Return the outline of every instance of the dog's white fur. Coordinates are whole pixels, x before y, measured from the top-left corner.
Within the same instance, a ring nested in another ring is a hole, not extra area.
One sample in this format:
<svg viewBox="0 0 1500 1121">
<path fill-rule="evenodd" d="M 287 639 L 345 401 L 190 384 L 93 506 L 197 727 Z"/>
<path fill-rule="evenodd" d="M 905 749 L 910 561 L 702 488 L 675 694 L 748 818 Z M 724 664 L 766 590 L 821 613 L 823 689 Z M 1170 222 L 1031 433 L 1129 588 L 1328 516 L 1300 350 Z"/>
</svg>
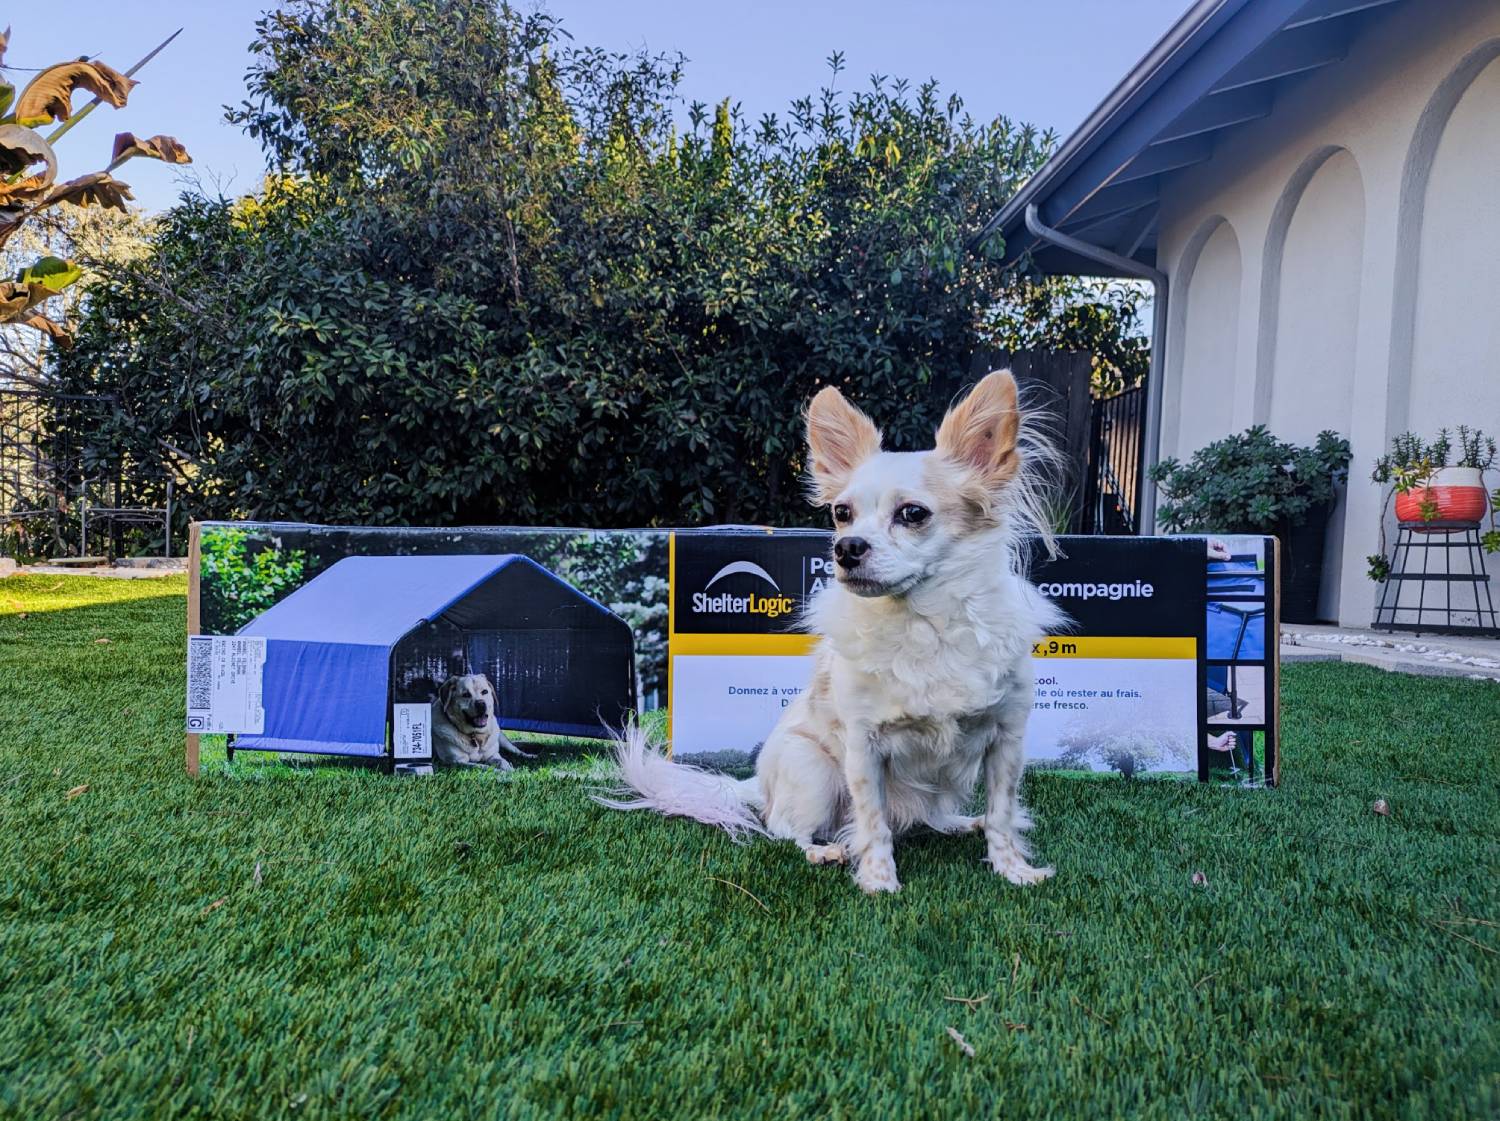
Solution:
<svg viewBox="0 0 1500 1121">
<path fill-rule="evenodd" d="M 432 742 L 434 758 L 440 763 L 449 766 L 482 766 L 511 771 L 514 767 L 500 752 L 504 751 L 522 758 L 535 758 L 512 744 L 496 723 L 494 688 L 486 675 L 480 674 L 451 676 L 440 685 L 432 722 Z"/>
<path fill-rule="evenodd" d="M 639 733 L 627 737 L 619 752 L 622 777 L 635 796 L 604 803 L 686 816 L 741 834 L 755 832 L 794 841 L 813 863 L 849 862 L 860 887 L 869 893 L 899 891 L 893 835 L 920 824 L 944 832 L 983 832 L 991 868 L 1014 884 L 1036 884 L 1054 871 L 1030 864 L 1022 833 L 1030 824 L 1019 797 L 1024 723 L 1032 703 L 1031 645 L 1047 630 L 1065 624 L 1062 614 L 1024 579 L 1017 550 L 1024 533 L 1039 533 L 1052 548 L 1032 474 L 1023 462 L 1054 454 L 1022 428 L 1014 380 L 1007 371 L 989 374 L 945 418 L 931 453 L 883 452 L 876 426 L 831 386 L 814 397 L 806 419 L 815 499 L 834 509 L 837 580 L 811 602 L 806 619 L 819 641 L 810 687 L 789 706 L 760 751 L 753 779 L 739 781 L 666 760 Z M 963 813 L 982 773 L 988 798 L 982 818 Z"/>
</svg>

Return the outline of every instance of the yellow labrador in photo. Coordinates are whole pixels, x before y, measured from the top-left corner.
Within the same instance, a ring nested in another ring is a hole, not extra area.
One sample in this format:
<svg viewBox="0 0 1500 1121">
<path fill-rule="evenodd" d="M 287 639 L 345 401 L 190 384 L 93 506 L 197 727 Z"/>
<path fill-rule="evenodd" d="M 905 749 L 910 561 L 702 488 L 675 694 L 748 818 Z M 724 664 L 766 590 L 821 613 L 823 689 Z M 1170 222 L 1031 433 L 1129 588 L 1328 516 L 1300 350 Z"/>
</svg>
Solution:
<svg viewBox="0 0 1500 1121">
<path fill-rule="evenodd" d="M 513 764 L 502 755 L 502 751 L 520 758 L 536 758 L 532 754 L 522 751 L 509 741 L 496 723 L 494 687 L 483 673 L 449 677 L 439 688 L 433 719 L 433 752 L 435 761 L 446 766 L 483 766 L 501 770 L 513 770 Z"/>
</svg>

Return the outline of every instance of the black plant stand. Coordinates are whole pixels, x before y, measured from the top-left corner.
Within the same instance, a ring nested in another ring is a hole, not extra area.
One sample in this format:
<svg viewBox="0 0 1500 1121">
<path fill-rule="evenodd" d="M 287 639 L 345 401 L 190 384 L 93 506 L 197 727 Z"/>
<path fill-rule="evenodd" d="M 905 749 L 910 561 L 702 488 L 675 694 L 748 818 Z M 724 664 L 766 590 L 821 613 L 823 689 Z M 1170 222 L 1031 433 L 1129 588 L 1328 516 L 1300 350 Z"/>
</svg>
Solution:
<svg viewBox="0 0 1500 1121">
<path fill-rule="evenodd" d="M 1401 522 L 1372 628 L 1381 631 L 1400 631 L 1435 634 L 1464 634 L 1500 637 L 1500 623 L 1489 586 L 1491 580 L 1485 569 L 1478 522 L 1436 520 L 1429 522 Z M 1453 607 L 1453 585 L 1466 585 L 1472 589 L 1474 606 Z M 1418 582 L 1417 605 L 1401 605 L 1403 584 L 1409 581 Z M 1467 615 L 1476 616 L 1478 625 L 1456 624 L 1454 618 Z M 1420 556 L 1420 571 L 1415 570 L 1414 552 Z"/>
</svg>

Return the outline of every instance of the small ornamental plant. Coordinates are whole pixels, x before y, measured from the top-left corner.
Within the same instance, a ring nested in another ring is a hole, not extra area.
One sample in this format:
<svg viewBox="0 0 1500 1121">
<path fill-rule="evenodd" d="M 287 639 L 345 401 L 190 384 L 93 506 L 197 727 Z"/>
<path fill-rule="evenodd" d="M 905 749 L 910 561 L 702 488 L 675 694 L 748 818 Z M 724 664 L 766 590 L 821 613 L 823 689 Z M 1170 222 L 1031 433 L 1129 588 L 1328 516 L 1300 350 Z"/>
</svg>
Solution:
<svg viewBox="0 0 1500 1121">
<path fill-rule="evenodd" d="M 1389 488 L 1382 506 L 1379 553 L 1367 556 L 1369 578 L 1380 583 L 1391 574 L 1386 552 L 1385 513 L 1395 497 L 1397 518 L 1404 523 L 1432 523 L 1439 520 L 1478 522 L 1488 510 L 1492 526 L 1480 536 L 1486 552 L 1500 552 L 1500 529 L 1496 529 L 1496 515 L 1500 510 L 1500 491 L 1488 496 L 1483 485 L 1483 474 L 1494 467 L 1497 457 L 1497 440 L 1480 430 L 1461 425 L 1453 430 L 1442 428 L 1431 442 L 1409 431 L 1394 438 L 1389 451 L 1374 462 L 1371 480 Z"/>
</svg>

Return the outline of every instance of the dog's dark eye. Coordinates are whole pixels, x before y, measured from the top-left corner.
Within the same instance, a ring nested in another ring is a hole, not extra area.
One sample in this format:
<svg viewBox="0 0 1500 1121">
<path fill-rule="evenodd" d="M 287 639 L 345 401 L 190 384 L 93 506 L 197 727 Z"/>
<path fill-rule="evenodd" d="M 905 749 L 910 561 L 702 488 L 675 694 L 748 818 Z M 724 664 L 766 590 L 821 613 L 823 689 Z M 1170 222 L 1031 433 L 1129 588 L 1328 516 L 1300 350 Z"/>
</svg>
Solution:
<svg viewBox="0 0 1500 1121">
<path fill-rule="evenodd" d="M 835 504 L 833 508 L 833 517 L 835 524 L 842 525 L 850 521 L 852 517 L 852 512 L 849 506 L 845 504 Z"/>
<path fill-rule="evenodd" d="M 913 503 L 907 503 L 898 508 L 896 512 L 896 520 L 904 525 L 911 526 L 919 525 L 926 521 L 931 515 L 931 511 L 920 505 Z"/>
</svg>

